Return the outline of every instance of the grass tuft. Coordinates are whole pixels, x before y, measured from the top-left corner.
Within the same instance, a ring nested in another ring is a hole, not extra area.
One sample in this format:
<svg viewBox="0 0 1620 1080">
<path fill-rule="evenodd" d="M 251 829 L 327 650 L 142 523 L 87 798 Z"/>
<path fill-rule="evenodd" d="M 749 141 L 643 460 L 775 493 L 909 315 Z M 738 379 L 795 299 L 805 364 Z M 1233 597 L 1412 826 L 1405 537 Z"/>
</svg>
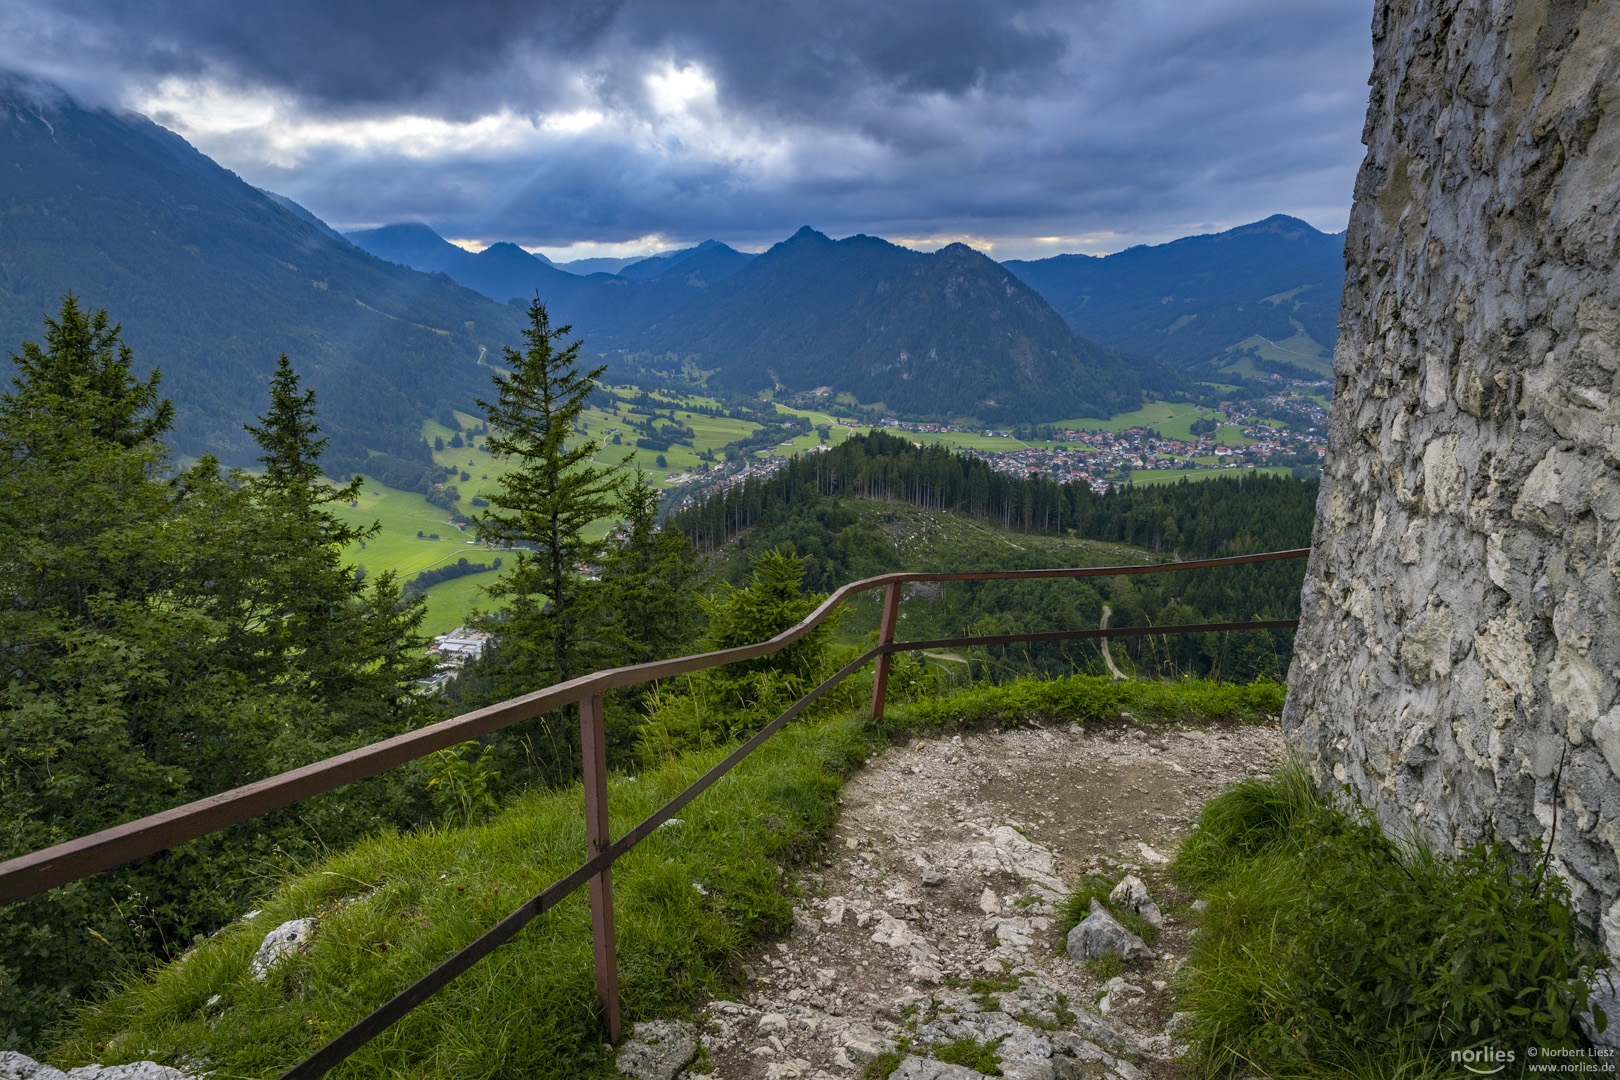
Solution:
<svg viewBox="0 0 1620 1080">
<path fill-rule="evenodd" d="M 963 1066 L 987 1076 L 1003 1076 L 1000 1067 L 1001 1059 L 996 1052 L 1005 1036 L 986 1043 L 981 1043 L 969 1037 L 931 1048 L 932 1056 L 942 1062 Z"/>
<path fill-rule="evenodd" d="M 1297 846 L 1305 840 L 1301 825 L 1327 809 L 1307 771 L 1296 762 L 1289 761 L 1271 778 L 1242 780 L 1211 799 L 1202 810 L 1195 830 L 1179 850 L 1174 869 L 1177 882 L 1195 891 L 1206 887 L 1228 872 L 1236 861 Z"/>
<path fill-rule="evenodd" d="M 1291 762 L 1268 780 L 1245 780 L 1210 800 L 1172 868 L 1178 882 L 1202 894 L 1207 903 L 1181 980 L 1181 1003 L 1196 1015 L 1186 1033 L 1209 1075 L 1260 1073 L 1276 1077 L 1423 1078 L 1455 1074 L 1450 1052 L 1483 1048 L 1510 1050 L 1525 1062 L 1529 1048 L 1577 1047 L 1596 1018 L 1588 1012 L 1587 990 L 1593 971 L 1607 963 L 1592 934 L 1575 920 L 1566 885 L 1534 859 L 1495 842 L 1480 843 L 1452 857 L 1442 857 L 1419 841 L 1390 841 L 1370 813 L 1337 804 L 1318 793 L 1300 765 Z"/>
<path fill-rule="evenodd" d="M 865 1080 L 887 1080 L 890 1075 L 898 1069 L 906 1055 L 898 1051 L 888 1051 L 879 1055 L 865 1066 L 862 1074 Z"/>
</svg>

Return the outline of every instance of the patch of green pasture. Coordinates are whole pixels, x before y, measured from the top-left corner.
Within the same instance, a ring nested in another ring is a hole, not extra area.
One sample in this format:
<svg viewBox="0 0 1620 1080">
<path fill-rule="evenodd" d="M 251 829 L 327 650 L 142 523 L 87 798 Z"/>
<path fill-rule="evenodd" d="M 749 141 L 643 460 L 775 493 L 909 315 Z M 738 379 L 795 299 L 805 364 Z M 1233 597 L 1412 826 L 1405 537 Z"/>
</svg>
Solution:
<svg viewBox="0 0 1620 1080">
<path fill-rule="evenodd" d="M 335 516 L 346 523 L 362 527 L 377 522 L 382 530 L 362 548 L 355 544 L 345 553 L 351 563 L 364 564 L 372 574 L 391 570 L 405 577 L 442 562 L 448 556 L 454 558 L 480 548 L 468 547 L 463 541 L 469 539 L 450 524 L 444 511 L 427 503 L 419 494 L 390 488 L 368 478 L 354 507 L 344 504 L 331 507 Z M 438 542 L 416 537 L 418 531 L 428 534 L 437 533 L 441 538 Z"/>
<path fill-rule="evenodd" d="M 466 555 L 470 562 L 492 563 L 494 558 L 501 557 L 503 564 L 501 570 L 468 575 L 432 585 L 426 594 L 427 612 L 422 624 L 422 632 L 430 637 L 447 633 L 466 624 L 475 610 L 489 612 L 496 606 L 485 593 L 486 587 L 492 585 L 508 570 L 513 557 L 512 552 L 494 552 L 479 547 L 476 555 Z"/>
<path fill-rule="evenodd" d="M 1077 418 L 1053 422 L 1053 426 L 1089 430 L 1119 432 L 1138 427 L 1151 427 L 1156 429 L 1166 438 L 1188 441 L 1192 439 L 1190 425 L 1197 420 L 1212 418 L 1223 422 L 1227 415 L 1216 410 L 1194 404 L 1153 401 L 1136 410 L 1117 415 L 1109 419 Z"/>
<path fill-rule="evenodd" d="M 1297 295 L 1313 287 L 1309 285 L 1304 285 L 1260 299 L 1259 303 L 1275 307 L 1286 301 L 1292 300 Z M 1294 305 L 1289 305 L 1291 311 Z"/>
<path fill-rule="evenodd" d="M 1253 335 L 1230 347 L 1231 352 L 1253 348 L 1263 359 L 1287 362 L 1331 377 L 1331 356 L 1325 348 L 1302 331 L 1298 331 L 1287 339 L 1275 342 L 1258 335 Z M 1270 373 L 1258 371 L 1246 357 L 1239 361 L 1222 365 L 1223 370 L 1238 372 L 1246 376 L 1263 377 Z"/>
<path fill-rule="evenodd" d="M 793 408 L 777 403 L 777 409 L 781 412 L 803 417 L 813 424 L 832 424 L 837 425 L 841 423 L 856 422 L 858 426 L 865 426 L 859 424 L 857 418 L 850 416 L 843 411 L 835 408 L 824 410 L 812 408 Z"/>
<path fill-rule="evenodd" d="M 1065 447 L 1076 448 L 1077 444 L 1043 440 L 1027 441 L 1006 437 L 987 436 L 975 433 L 953 432 L 921 432 L 901 430 L 892 432 L 917 443 L 942 445 L 950 449 L 983 453 L 1004 453 L 1029 448 L 1049 448 Z"/>
<path fill-rule="evenodd" d="M 1275 466 L 1254 468 L 1208 468 L 1165 470 L 1130 470 L 1130 482 L 1135 485 L 1174 483 L 1181 480 L 1198 481 L 1222 477 L 1231 477 L 1254 472 L 1271 475 L 1288 475 L 1291 471 L 1288 467 Z"/>
</svg>

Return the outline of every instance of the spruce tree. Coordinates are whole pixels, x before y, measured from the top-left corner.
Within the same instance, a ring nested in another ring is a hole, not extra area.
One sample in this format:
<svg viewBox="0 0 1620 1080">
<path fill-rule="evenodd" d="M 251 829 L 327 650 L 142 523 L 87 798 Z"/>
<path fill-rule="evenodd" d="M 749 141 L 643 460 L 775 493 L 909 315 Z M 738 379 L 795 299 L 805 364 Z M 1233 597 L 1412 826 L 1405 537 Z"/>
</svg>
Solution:
<svg viewBox="0 0 1620 1080">
<path fill-rule="evenodd" d="M 243 425 L 265 452 L 257 460 L 265 466 L 264 483 L 273 489 L 294 494 L 313 505 L 352 500 L 359 494 L 364 479 L 356 474 L 344 488 L 320 484 L 323 473 L 318 461 L 329 440 L 322 435 L 315 420 L 316 398 L 313 390 L 301 390 L 299 378 L 285 354 L 281 354 L 270 386 L 271 408 L 258 425 Z"/>
<path fill-rule="evenodd" d="M 683 532 L 674 528 L 659 528 L 657 520 L 659 493 L 647 483 L 645 474 L 638 468 L 632 480 L 623 485 L 621 509 L 623 520 L 604 559 L 602 581 L 609 590 L 608 617 L 602 621 L 601 640 L 617 654 L 612 661 L 619 664 L 638 664 L 682 653 L 696 637 L 699 605 L 696 587 L 701 570 L 697 552 Z"/>
<path fill-rule="evenodd" d="M 414 725 L 422 700 L 410 692 L 428 664 L 416 628 L 421 608 L 402 604 L 391 574 L 358 577 L 343 560 L 345 539 L 369 534 L 337 520 L 326 504 L 349 495 L 321 478 L 314 401 L 284 362 L 272 387 L 272 407 L 254 431 L 265 450 L 263 477 L 223 473 L 211 457 L 177 473 L 160 441 L 173 410 L 157 396 L 157 377 L 136 381 L 130 353 L 102 311 L 87 316 L 69 296 L 41 345 L 23 344 L 12 391 L 0 399 L 0 694 L 0 860 L 313 761 Z M 85 1000 L 116 970 L 133 970 L 238 914 L 268 855 L 352 842 L 378 824 L 411 825 L 421 794 L 403 771 L 359 783 L 217 835 L 0 909 L 0 1046 L 34 1046 L 70 1003 Z"/>
<path fill-rule="evenodd" d="M 510 374 L 495 376 L 496 401 L 477 401 L 488 419 L 490 451 L 518 462 L 489 497 L 490 506 L 477 520 L 482 536 L 518 547 L 514 568 L 489 594 L 504 602 L 499 623 L 490 624 L 501 632 L 512 681 L 530 689 L 587 672 L 584 634 L 603 598 L 601 586 L 580 573 L 580 567 L 600 561 L 602 544 L 585 536 L 591 522 L 614 515 L 621 505 L 616 469 L 593 463 L 600 446 L 594 439 L 571 437 L 604 365 L 582 373 L 579 366 L 580 341 L 564 342 L 572 327 L 552 327 L 545 306 L 537 299 L 530 304 L 523 353 L 506 347 L 503 361 Z"/>
<path fill-rule="evenodd" d="M 341 487 L 326 480 L 319 461 L 328 439 L 319 432 L 315 391 L 306 389 L 283 354 L 270 383 L 270 408 L 257 425 L 243 425 L 261 446 L 264 474 L 245 483 L 255 514 L 254 557 L 224 592 L 242 597 L 226 622 L 244 639 L 243 665 L 253 656 L 264 677 L 286 684 L 302 684 L 335 709 L 328 715 L 344 735 L 398 722 L 401 711 L 414 712 L 410 691 L 414 680 L 426 674 L 425 643 L 418 630 L 424 612 L 420 600 L 405 604 L 394 573 L 359 576 L 345 563 L 345 546 L 377 536 L 381 525 L 356 526 L 341 519 L 328 507 L 352 501 L 360 492 L 365 479 L 357 474 Z"/>
<path fill-rule="evenodd" d="M 120 341 L 121 325 L 111 325 L 104 309 L 87 315 L 80 309 L 77 298 L 70 293 L 64 296 L 58 319 L 46 316 L 47 333 L 44 347 L 32 342 L 23 342 L 20 354 L 10 355 L 18 372 L 13 379 L 14 392 L 3 397 L 6 410 L 10 417 L 53 415 L 60 423 L 77 418 L 89 437 L 131 448 L 147 443 L 168 431 L 173 421 L 173 403 L 157 395 L 161 374 L 156 368 L 144 383 L 132 376 L 133 351 Z"/>
</svg>

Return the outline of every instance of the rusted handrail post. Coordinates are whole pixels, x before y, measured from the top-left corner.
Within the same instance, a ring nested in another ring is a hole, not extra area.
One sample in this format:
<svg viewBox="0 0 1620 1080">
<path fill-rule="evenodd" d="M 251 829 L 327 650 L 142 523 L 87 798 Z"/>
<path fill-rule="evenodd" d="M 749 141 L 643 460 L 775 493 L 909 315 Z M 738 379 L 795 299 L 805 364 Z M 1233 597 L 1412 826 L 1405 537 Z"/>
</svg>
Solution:
<svg viewBox="0 0 1620 1080">
<path fill-rule="evenodd" d="M 891 644 L 895 639 L 900 599 L 901 583 L 895 582 L 886 585 L 880 629 L 880 645 Z M 891 654 L 885 653 L 876 659 L 871 706 L 871 719 L 876 722 L 883 718 L 887 686 L 891 664 Z"/>
<path fill-rule="evenodd" d="M 610 844 L 605 734 L 604 699 L 603 694 L 594 694 L 580 701 L 580 716 L 588 861 L 599 854 Z M 589 888 L 596 987 L 610 1039 L 617 1042 L 621 1033 L 620 1003 L 617 967 L 611 866 L 589 879 Z"/>
</svg>

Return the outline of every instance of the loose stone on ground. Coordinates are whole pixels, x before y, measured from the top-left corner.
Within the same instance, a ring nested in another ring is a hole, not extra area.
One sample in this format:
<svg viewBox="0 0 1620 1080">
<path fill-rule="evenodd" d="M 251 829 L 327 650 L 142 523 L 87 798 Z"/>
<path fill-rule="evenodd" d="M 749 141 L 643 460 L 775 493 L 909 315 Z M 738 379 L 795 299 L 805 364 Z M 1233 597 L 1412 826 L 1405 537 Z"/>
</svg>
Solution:
<svg viewBox="0 0 1620 1080">
<path fill-rule="evenodd" d="M 75 1068 L 65 1072 L 14 1051 L 0 1051 L 0 1080 L 191 1080 L 191 1076 L 183 1071 L 148 1061 L 110 1066 L 95 1064 Z"/>
<path fill-rule="evenodd" d="M 693 1024 L 658 1020 L 634 1024 L 632 1037 L 618 1050 L 615 1063 L 620 1072 L 637 1080 L 670 1080 L 693 1059 L 697 1051 L 697 1032 Z"/>
</svg>

